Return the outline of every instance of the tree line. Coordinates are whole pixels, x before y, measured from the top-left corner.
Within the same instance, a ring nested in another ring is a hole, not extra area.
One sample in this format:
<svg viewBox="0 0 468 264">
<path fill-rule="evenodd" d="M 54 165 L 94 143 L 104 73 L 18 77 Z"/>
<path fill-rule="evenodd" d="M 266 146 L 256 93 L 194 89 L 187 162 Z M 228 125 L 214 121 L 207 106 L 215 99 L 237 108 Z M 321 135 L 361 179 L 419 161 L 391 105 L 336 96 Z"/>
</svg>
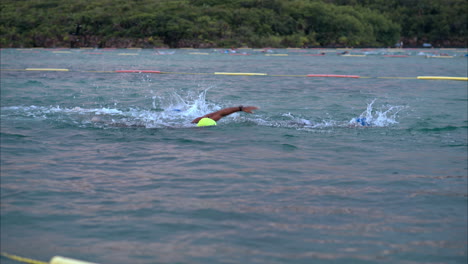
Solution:
<svg viewBox="0 0 468 264">
<path fill-rule="evenodd" d="M 144 48 L 159 47 L 179 48 L 184 47 L 202 48 L 223 47 L 391 47 L 403 40 L 406 46 L 419 46 L 423 43 L 431 43 L 435 46 L 466 47 L 468 2 L 464 0 L 229 0 L 76 0 L 72 1 L 52 0 L 2 0 L 0 4 L 0 47 L 7 47 L 140 47 Z"/>
</svg>

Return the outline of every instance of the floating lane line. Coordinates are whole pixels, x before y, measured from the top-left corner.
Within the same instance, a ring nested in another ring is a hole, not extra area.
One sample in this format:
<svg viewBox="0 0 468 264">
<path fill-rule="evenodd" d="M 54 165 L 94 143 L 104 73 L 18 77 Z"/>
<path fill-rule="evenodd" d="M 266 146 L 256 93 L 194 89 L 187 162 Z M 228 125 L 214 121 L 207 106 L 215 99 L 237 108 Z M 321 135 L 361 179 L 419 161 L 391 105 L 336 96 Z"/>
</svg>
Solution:
<svg viewBox="0 0 468 264">
<path fill-rule="evenodd" d="M 265 56 L 289 56 L 289 54 L 265 54 Z"/>
<path fill-rule="evenodd" d="M 346 54 L 344 55 L 340 55 L 343 57 L 366 57 L 366 55 L 356 55 L 350 54 Z"/>
<path fill-rule="evenodd" d="M 65 72 L 77 72 L 100 73 L 141 73 L 164 74 L 175 74 L 198 75 L 215 75 L 248 76 L 261 76 L 284 77 L 312 77 L 341 78 L 350 78 L 373 79 L 408 79 L 431 80 L 447 80 L 464 81 L 468 81 L 468 77 L 437 76 L 428 76 L 406 77 L 379 77 L 367 76 L 367 77 L 355 75 L 320 74 L 296 75 L 279 74 L 255 73 L 229 72 L 200 73 L 188 72 L 166 72 L 151 70 L 122 70 L 100 71 L 90 71 L 76 70 L 72 71 L 68 69 L 60 68 L 36 68 L 14 69 L 1 69 L 0 67 L 0 71 L 42 71 Z"/>
<path fill-rule="evenodd" d="M 24 70 L 29 71 L 67 71 L 68 73 L 69 69 L 53 68 L 27 68 Z"/>
<path fill-rule="evenodd" d="M 25 69 L 1 69 L 1 71 L 25 71 Z"/>
<path fill-rule="evenodd" d="M 238 73 L 222 72 L 216 72 L 213 74 L 218 75 L 228 75 L 245 76 L 265 76 L 269 74 L 264 73 Z"/>
<path fill-rule="evenodd" d="M 382 57 L 386 57 L 401 58 L 405 58 L 410 56 L 407 55 L 385 55 Z"/>
<path fill-rule="evenodd" d="M 464 81 L 468 81 L 468 77 L 458 77 L 440 76 L 418 76 L 417 79 L 424 80 L 451 80 Z"/>
<path fill-rule="evenodd" d="M 63 257 L 59 256 L 55 256 L 50 260 L 50 264 L 95 264 L 97 263 L 93 263 L 79 260 L 68 258 Z"/>
<path fill-rule="evenodd" d="M 278 77 L 307 77 L 307 75 L 269 75 L 267 76 Z"/>
<path fill-rule="evenodd" d="M 51 262 L 45 262 L 19 256 L 2 252 L 1 255 L 2 256 L 6 258 L 20 262 L 31 264 L 97 264 L 95 263 L 90 263 L 92 262 L 83 261 L 59 256 L 55 256 L 49 261 Z"/>
<path fill-rule="evenodd" d="M 366 77 L 366 78 L 370 78 L 385 79 L 418 79 L 415 77 Z M 364 78 L 364 77 L 360 77 L 363 78 Z"/>
<path fill-rule="evenodd" d="M 148 70 L 117 70 L 114 72 L 119 73 L 161 73 L 160 71 Z"/>
<path fill-rule="evenodd" d="M 162 74 L 178 74 L 193 75 L 209 75 L 213 73 L 197 73 L 181 72 L 159 72 Z"/>
<path fill-rule="evenodd" d="M 1 254 L 2 256 L 7 258 L 13 260 L 20 262 L 32 264 L 50 264 L 47 262 L 45 262 L 32 259 L 27 258 L 14 255 L 2 252 Z"/>
<path fill-rule="evenodd" d="M 123 56 L 136 56 L 140 54 L 136 53 L 118 53 L 118 55 Z"/>
<path fill-rule="evenodd" d="M 96 73 L 115 73 L 115 71 L 81 71 L 81 72 Z"/>
<path fill-rule="evenodd" d="M 426 58 L 438 58 L 447 59 L 451 59 L 455 57 L 453 56 L 436 56 L 426 55 Z"/>
<path fill-rule="evenodd" d="M 343 75 L 327 74 L 308 74 L 307 77 L 323 77 L 340 78 L 360 78 L 360 76 L 354 75 Z"/>
</svg>

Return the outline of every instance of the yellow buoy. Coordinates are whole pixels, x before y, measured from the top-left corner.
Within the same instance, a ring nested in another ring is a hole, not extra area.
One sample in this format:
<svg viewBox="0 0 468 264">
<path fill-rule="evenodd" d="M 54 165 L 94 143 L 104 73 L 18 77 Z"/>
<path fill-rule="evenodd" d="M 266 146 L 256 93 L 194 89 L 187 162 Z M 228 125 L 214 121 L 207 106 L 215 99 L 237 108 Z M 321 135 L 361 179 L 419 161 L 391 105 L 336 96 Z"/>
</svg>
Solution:
<svg viewBox="0 0 468 264">
<path fill-rule="evenodd" d="M 440 76 L 418 76 L 417 79 L 426 80 L 453 80 L 464 81 L 468 81 L 468 77 L 458 77 Z"/>
</svg>

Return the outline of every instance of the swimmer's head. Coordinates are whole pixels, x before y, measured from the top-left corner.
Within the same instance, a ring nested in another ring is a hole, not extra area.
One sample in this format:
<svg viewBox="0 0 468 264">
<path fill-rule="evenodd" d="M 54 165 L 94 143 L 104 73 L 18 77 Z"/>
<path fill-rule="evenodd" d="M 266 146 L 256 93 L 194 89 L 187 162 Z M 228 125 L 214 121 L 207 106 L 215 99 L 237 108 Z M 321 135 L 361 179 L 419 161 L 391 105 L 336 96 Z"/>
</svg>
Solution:
<svg viewBox="0 0 468 264">
<path fill-rule="evenodd" d="M 197 126 L 201 127 L 202 126 L 215 126 L 217 125 L 216 121 L 212 120 L 214 119 L 206 118 L 202 118 L 202 120 L 201 118 L 197 124 Z"/>
<path fill-rule="evenodd" d="M 362 126 L 370 126 L 370 125 L 369 121 L 368 123 L 365 117 L 361 118 L 356 118 L 356 123 L 360 124 Z"/>
</svg>

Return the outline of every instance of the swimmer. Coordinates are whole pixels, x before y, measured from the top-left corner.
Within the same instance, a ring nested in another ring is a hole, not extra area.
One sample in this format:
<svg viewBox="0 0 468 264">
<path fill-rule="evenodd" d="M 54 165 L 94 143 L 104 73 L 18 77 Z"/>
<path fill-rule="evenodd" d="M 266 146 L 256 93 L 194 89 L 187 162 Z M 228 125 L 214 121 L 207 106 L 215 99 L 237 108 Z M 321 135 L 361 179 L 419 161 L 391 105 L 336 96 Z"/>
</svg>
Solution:
<svg viewBox="0 0 468 264">
<path fill-rule="evenodd" d="M 198 127 L 199 126 L 215 126 L 217 121 L 224 117 L 236 112 L 240 112 L 253 113 L 252 111 L 260 108 L 253 106 L 239 106 L 237 107 L 231 107 L 227 108 L 211 113 L 205 115 L 197 118 L 191 121 L 191 123 L 196 123 Z"/>
<path fill-rule="evenodd" d="M 363 117 L 359 117 L 353 120 L 354 121 L 354 125 L 365 126 L 363 127 L 371 126 L 371 122 L 370 124 L 368 120 L 367 122 L 367 118 Z"/>
</svg>

